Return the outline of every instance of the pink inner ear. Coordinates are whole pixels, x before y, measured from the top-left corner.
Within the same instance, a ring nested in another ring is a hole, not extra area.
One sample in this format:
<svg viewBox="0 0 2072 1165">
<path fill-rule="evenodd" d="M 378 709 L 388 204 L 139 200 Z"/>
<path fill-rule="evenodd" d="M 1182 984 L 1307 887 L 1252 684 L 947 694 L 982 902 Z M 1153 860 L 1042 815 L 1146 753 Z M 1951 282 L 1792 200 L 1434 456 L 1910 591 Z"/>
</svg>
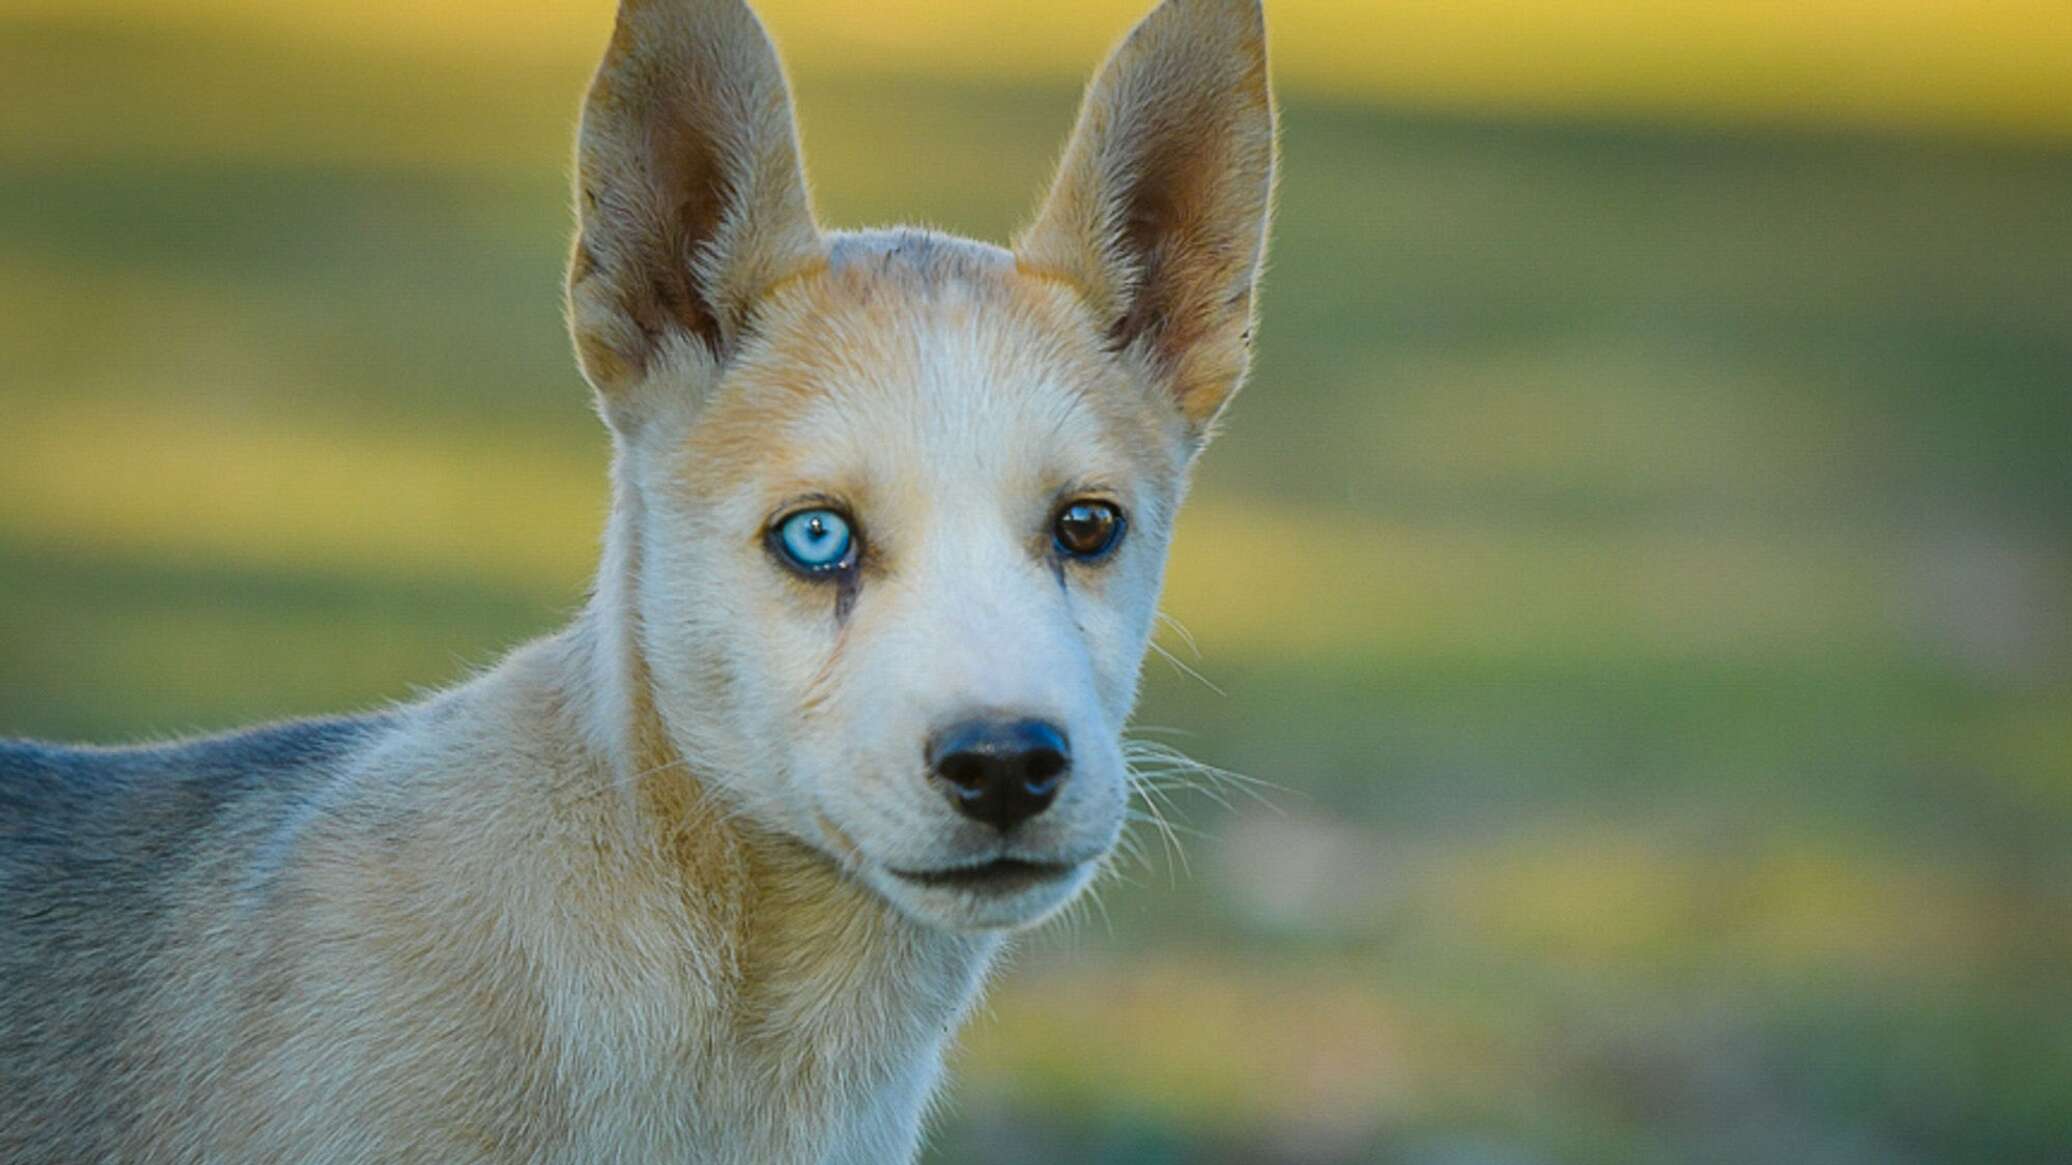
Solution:
<svg viewBox="0 0 2072 1165">
<path fill-rule="evenodd" d="M 1165 191 L 1169 178 L 1154 164 L 1146 165 L 1121 202 L 1128 209 L 1117 229 L 1117 251 L 1134 272 L 1122 305 L 1124 309 L 1111 329 L 1111 343 L 1117 348 L 1125 348 L 1144 335 L 1163 331 L 1169 309 L 1162 300 L 1166 285 L 1163 269 L 1169 234 L 1175 227 L 1176 201 Z"/>
<path fill-rule="evenodd" d="M 654 254 L 646 263 L 654 309 L 685 328 L 718 354 L 725 340 L 718 310 L 696 283 L 697 248 L 716 239 L 734 198 L 732 185 L 711 139 L 682 117 L 672 117 L 656 128 L 651 147 L 655 152 L 656 198 L 665 209 Z"/>
</svg>

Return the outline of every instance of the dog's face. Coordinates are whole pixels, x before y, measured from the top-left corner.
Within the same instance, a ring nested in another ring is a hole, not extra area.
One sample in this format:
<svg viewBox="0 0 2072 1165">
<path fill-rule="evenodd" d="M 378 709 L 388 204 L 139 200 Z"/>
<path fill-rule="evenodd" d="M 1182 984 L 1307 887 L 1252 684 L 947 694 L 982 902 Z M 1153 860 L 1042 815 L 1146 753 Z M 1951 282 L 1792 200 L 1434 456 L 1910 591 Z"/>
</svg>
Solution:
<svg viewBox="0 0 2072 1165">
<path fill-rule="evenodd" d="M 642 602 L 652 669 L 665 706 L 696 710 L 699 755 L 721 755 L 760 815 L 820 844 L 913 915 L 963 925 L 1019 924 L 1063 902 L 1089 878 L 1119 832 L 1127 795 L 1119 742 L 1154 613 L 1167 532 L 1180 487 L 1187 440 L 1175 412 L 1104 353 L 1090 315 L 1062 285 L 1018 274 L 1008 253 L 915 234 L 835 239 L 829 265 L 775 294 L 697 419 L 657 450 L 647 494 L 655 540 L 671 547 Z"/>
<path fill-rule="evenodd" d="M 1168 538 L 1190 462 L 1243 374 L 1271 180 L 1273 128 L 1256 0 L 1170 0 L 1131 35 L 1093 87 L 1050 199 L 1012 251 L 915 230 L 823 235 L 808 213 L 782 77 L 760 28 L 737 0 L 629 1 L 585 111 L 570 311 L 579 353 L 618 440 L 619 557 L 655 711 L 676 750 L 739 811 L 819 847 L 916 920 L 963 930 L 1025 926 L 1083 889 L 1118 839 L 1130 791 L 1120 743 L 1151 630 Z"/>
</svg>

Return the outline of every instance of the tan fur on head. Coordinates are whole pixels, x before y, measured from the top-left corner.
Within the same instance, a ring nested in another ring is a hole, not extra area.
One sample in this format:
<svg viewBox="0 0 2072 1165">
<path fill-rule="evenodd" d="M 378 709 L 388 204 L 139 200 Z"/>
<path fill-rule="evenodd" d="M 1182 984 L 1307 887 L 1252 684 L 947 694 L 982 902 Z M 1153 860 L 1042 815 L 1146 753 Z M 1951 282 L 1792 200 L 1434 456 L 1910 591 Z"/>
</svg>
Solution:
<svg viewBox="0 0 2072 1165">
<path fill-rule="evenodd" d="M 1167 0 L 1125 39 L 1090 86 L 1050 195 L 1035 220 L 1017 239 L 1014 248 L 1026 269 L 1062 277 L 1080 287 L 1118 349 L 1140 356 L 1163 378 L 1199 437 L 1204 437 L 1247 371 L 1256 279 L 1263 261 L 1275 170 L 1276 124 L 1268 76 L 1263 13 L 1258 0 Z"/>
<path fill-rule="evenodd" d="M 694 339 L 715 359 L 725 358 L 758 298 L 782 279 L 819 263 L 823 249 L 810 207 L 787 86 L 773 46 L 754 15 L 740 0 L 626 0 L 584 107 L 578 141 L 576 193 L 578 228 L 569 271 L 569 314 L 575 346 L 586 375 L 612 410 L 671 341 Z"/>
</svg>

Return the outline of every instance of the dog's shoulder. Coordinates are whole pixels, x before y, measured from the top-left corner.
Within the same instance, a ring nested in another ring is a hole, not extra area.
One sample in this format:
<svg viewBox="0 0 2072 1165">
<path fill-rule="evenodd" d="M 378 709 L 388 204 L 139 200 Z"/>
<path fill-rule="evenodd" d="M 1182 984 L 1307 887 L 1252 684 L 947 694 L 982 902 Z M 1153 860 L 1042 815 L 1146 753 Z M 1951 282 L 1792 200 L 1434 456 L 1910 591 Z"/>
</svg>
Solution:
<svg viewBox="0 0 2072 1165">
<path fill-rule="evenodd" d="M 152 999 L 168 980 L 164 953 L 193 938 L 180 921 L 198 911 L 215 926 L 236 908 L 232 887 L 299 807 L 315 802 L 353 754 L 380 734 L 388 716 L 279 723 L 231 734 L 130 747 L 82 747 L 0 739 L 0 1078 L 22 1082 L 0 1094 L 0 1159 L 57 1161 L 126 1159 L 119 1140 L 144 1099 L 143 1066 L 157 1062 L 145 1033 L 156 1030 Z M 206 1008 L 205 992 L 172 1003 L 173 1008 Z"/>
</svg>

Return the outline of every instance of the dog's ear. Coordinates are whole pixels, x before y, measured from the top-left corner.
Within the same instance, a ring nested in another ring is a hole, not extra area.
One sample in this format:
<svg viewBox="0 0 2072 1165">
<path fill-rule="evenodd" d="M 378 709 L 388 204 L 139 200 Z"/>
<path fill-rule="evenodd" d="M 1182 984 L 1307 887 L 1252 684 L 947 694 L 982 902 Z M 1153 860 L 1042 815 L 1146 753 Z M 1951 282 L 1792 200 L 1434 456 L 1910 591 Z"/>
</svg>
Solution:
<svg viewBox="0 0 2072 1165">
<path fill-rule="evenodd" d="M 715 368 L 731 355 L 761 294 L 781 279 L 815 263 L 824 250 L 809 203 L 787 86 L 772 43 L 742 0 L 622 0 L 612 40 L 585 101 L 578 140 L 576 191 L 578 226 L 568 277 L 569 322 L 583 371 L 609 405 L 643 379 L 656 355 L 671 344 L 693 341 Z"/>
<path fill-rule="evenodd" d="M 1082 289 L 1117 350 L 1137 353 L 1157 371 L 1199 441 L 1243 379 L 1249 360 L 1254 292 L 1264 253 L 1275 169 L 1275 116 L 1268 77 L 1263 14 L 1258 0 L 1166 0 L 1121 42 L 1089 88 L 1055 181 L 1034 222 L 1015 240 L 1018 259 L 1026 269 L 1061 276 Z"/>
</svg>

